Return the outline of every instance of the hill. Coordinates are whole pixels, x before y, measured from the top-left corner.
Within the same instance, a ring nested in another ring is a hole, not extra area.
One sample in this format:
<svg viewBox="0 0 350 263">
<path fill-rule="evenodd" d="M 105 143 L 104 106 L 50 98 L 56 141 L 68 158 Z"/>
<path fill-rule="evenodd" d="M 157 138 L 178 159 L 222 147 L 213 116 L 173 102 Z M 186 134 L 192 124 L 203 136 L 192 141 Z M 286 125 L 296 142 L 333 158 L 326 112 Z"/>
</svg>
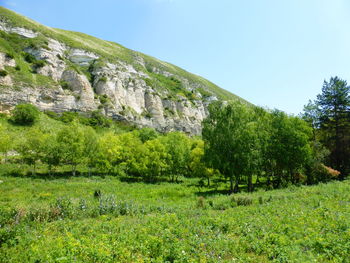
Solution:
<svg viewBox="0 0 350 263">
<path fill-rule="evenodd" d="M 82 33 L 47 27 L 0 6 L 0 111 L 8 111 L 15 105 L 22 102 L 29 102 L 36 105 L 41 109 L 58 112 L 68 111 L 89 112 L 97 110 L 102 111 L 105 115 L 118 120 L 126 120 L 140 126 L 150 126 L 162 131 L 175 130 L 181 130 L 190 133 L 200 134 L 200 123 L 206 117 L 208 104 L 214 100 L 244 100 L 201 77 L 190 73 L 176 66 L 141 53 L 126 48 L 116 43 L 99 39 Z"/>
</svg>

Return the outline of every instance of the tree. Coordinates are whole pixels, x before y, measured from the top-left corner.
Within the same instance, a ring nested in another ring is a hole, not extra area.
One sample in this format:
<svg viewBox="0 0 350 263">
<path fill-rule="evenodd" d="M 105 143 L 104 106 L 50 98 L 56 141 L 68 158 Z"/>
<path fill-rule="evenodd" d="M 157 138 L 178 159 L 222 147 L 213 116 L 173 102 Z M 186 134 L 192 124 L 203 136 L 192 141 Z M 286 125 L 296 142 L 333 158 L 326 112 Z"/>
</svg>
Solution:
<svg viewBox="0 0 350 263">
<path fill-rule="evenodd" d="M 152 128 L 143 128 L 139 130 L 138 129 L 137 133 L 142 142 L 145 143 L 146 141 L 156 139 L 158 136 L 158 134 L 156 130 Z"/>
<path fill-rule="evenodd" d="M 258 127 L 254 119 L 254 112 L 252 108 L 240 102 L 231 102 L 226 105 L 220 102 L 216 102 L 209 106 L 209 117 L 204 120 L 202 133 L 205 144 L 205 159 L 210 166 L 218 170 L 230 180 L 230 188 L 231 192 L 237 192 L 240 178 L 244 174 L 248 175 L 248 183 L 251 188 L 252 175 L 252 171 L 256 170 L 258 162 L 254 159 L 259 153 L 258 140 L 255 134 L 257 127 Z"/>
<path fill-rule="evenodd" d="M 188 137 L 182 133 L 178 132 L 171 132 L 161 138 L 162 143 L 164 144 L 167 151 L 168 157 L 168 174 L 172 182 L 177 181 L 180 175 L 187 175 L 190 158 L 190 145 Z"/>
<path fill-rule="evenodd" d="M 145 145 L 146 153 L 143 157 L 145 157 L 140 161 L 145 163 L 145 176 L 148 178 L 152 179 L 157 178 L 162 176 L 164 172 L 168 169 L 168 165 L 167 160 L 168 162 L 169 158 L 166 147 L 165 146 L 159 139 L 152 139 L 154 140 L 150 140 L 146 141 Z"/>
<path fill-rule="evenodd" d="M 7 153 L 12 149 L 13 145 L 13 141 L 9 133 L 5 127 L 1 124 L 0 125 L 0 154 L 1 152 L 4 156 L 4 160 L 6 163 L 7 157 Z"/>
<path fill-rule="evenodd" d="M 348 86 L 346 81 L 336 77 L 332 77 L 329 82 L 324 81 L 322 93 L 317 96 L 317 103 L 319 107 L 320 114 L 319 119 L 321 132 L 323 130 L 322 141 L 330 151 L 330 165 L 331 165 L 342 173 L 342 178 L 344 178 L 346 172 L 350 170 L 350 108 L 350 87 Z"/>
<path fill-rule="evenodd" d="M 95 161 L 98 156 L 98 137 L 95 131 L 95 130 L 90 127 L 85 127 L 84 132 L 83 130 L 84 140 L 84 145 L 83 154 L 85 158 L 85 162 L 88 168 L 89 172 L 89 176 L 91 176 L 91 171 L 92 167 L 94 167 L 96 163 Z"/>
<path fill-rule="evenodd" d="M 36 128 L 32 128 L 28 131 L 27 131 L 20 142 L 17 147 L 17 150 L 20 154 L 22 159 L 26 164 L 31 165 L 32 165 L 33 169 L 32 173 L 35 175 L 36 173 L 36 165 L 38 161 L 42 159 L 43 155 L 43 145 L 45 140 L 46 134 L 45 134 L 40 130 Z"/>
<path fill-rule="evenodd" d="M 22 125 L 32 125 L 38 118 L 40 114 L 40 111 L 34 105 L 28 104 L 18 104 L 12 112 L 12 121 L 17 124 Z"/>
<path fill-rule="evenodd" d="M 59 144 L 61 151 L 61 159 L 66 165 L 71 165 L 72 169 L 72 175 L 75 176 L 76 172 L 77 165 L 83 162 L 84 158 L 84 134 L 81 127 L 75 122 L 67 125 L 58 132 L 57 136 L 57 140 Z"/>
<path fill-rule="evenodd" d="M 303 113 L 301 114 L 301 118 L 308 123 L 309 123 L 310 127 L 312 127 L 313 136 L 313 140 L 316 141 L 316 131 L 319 126 L 320 111 L 318 107 L 317 103 L 313 102 L 310 100 L 309 100 L 307 105 L 304 106 Z"/>
<path fill-rule="evenodd" d="M 286 183 L 290 181 L 294 184 L 294 176 L 304 168 L 308 162 L 311 155 L 311 150 L 309 142 L 311 135 L 311 128 L 306 123 L 306 122 L 297 117 L 289 116 L 283 112 L 276 110 L 272 112 L 272 116 L 271 127 L 272 125 L 270 144 L 270 158 L 274 165 L 274 170 L 277 186 L 281 184 L 283 179 Z"/>
<path fill-rule="evenodd" d="M 118 136 L 111 132 L 110 132 L 103 134 L 98 140 L 98 150 L 94 165 L 101 171 L 106 172 L 112 172 L 120 159 L 121 159 L 121 148 L 120 141 Z"/>
<path fill-rule="evenodd" d="M 52 174 L 53 167 L 59 166 L 61 164 L 63 156 L 61 145 L 58 141 L 57 138 L 57 134 L 53 132 L 52 132 L 46 136 L 45 137 L 42 146 L 42 161 L 48 165 L 49 176 L 50 175 Z"/>
<path fill-rule="evenodd" d="M 192 149 L 190 153 L 190 163 L 189 167 L 191 171 L 191 174 L 195 177 L 204 178 L 202 179 L 207 180 L 207 185 L 209 188 L 210 184 L 210 180 L 212 176 L 213 176 L 215 172 L 214 169 L 210 168 L 207 167 L 206 164 L 203 159 L 204 157 L 204 141 L 199 139 L 193 142 Z"/>
</svg>

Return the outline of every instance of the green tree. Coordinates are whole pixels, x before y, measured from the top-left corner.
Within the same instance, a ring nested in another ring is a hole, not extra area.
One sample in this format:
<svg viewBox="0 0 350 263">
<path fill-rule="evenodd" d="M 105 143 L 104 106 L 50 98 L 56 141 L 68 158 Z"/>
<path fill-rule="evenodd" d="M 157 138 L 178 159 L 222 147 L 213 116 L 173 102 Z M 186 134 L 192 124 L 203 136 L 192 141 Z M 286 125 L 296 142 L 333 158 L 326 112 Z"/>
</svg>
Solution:
<svg viewBox="0 0 350 263">
<path fill-rule="evenodd" d="M 84 134 L 82 129 L 75 121 L 71 124 L 67 125 L 58 132 L 57 136 L 57 140 L 61 149 L 61 158 L 62 162 L 68 165 L 71 165 L 72 169 L 72 175 L 75 176 L 76 172 L 77 165 L 83 162 L 84 158 Z"/>
<path fill-rule="evenodd" d="M 257 125 L 254 119 L 254 113 L 252 108 L 240 102 L 231 102 L 226 105 L 220 102 L 210 104 L 209 111 L 209 117 L 204 120 L 202 133 L 205 144 L 205 159 L 211 167 L 219 170 L 219 172 L 229 178 L 231 192 L 237 192 L 241 175 L 248 175 L 248 183 L 251 188 L 252 175 L 252 171 L 256 170 L 256 165 L 259 163 L 254 159 L 259 153 L 257 136 L 254 134 L 257 128 Z"/>
<path fill-rule="evenodd" d="M 42 161 L 48 165 L 48 169 L 49 175 L 51 175 L 54 167 L 55 167 L 59 166 L 62 162 L 63 155 L 61 145 L 58 141 L 57 139 L 57 135 L 55 132 L 51 132 L 49 135 L 45 136 L 42 147 Z"/>
<path fill-rule="evenodd" d="M 203 159 L 204 157 L 204 141 L 199 139 L 193 142 L 192 149 L 190 153 L 190 164 L 189 166 L 191 173 L 194 177 L 198 177 L 207 180 L 207 185 L 209 188 L 210 184 L 210 180 L 211 178 L 214 174 L 214 170 L 210 168 L 207 168 L 206 164 Z"/>
<path fill-rule="evenodd" d="M 85 158 L 85 164 L 87 165 L 89 173 L 89 176 L 91 176 L 91 172 L 92 168 L 96 166 L 96 158 L 98 158 L 98 154 L 99 150 L 98 146 L 98 136 L 95 131 L 95 130 L 90 127 L 85 127 L 83 132 L 84 136 L 84 146 L 83 155 Z"/>
<path fill-rule="evenodd" d="M 138 129 L 137 133 L 140 139 L 143 143 L 147 142 L 148 140 L 152 140 L 157 138 L 158 136 L 158 134 L 156 130 L 152 128 L 143 128 L 139 130 Z"/>
<path fill-rule="evenodd" d="M 189 139 L 185 134 L 178 132 L 171 132 L 161 138 L 162 143 L 164 144 L 167 150 L 168 156 L 168 170 L 167 172 L 172 182 L 177 181 L 180 175 L 185 175 L 188 173 L 188 169 L 190 161 L 190 143 Z"/>
<path fill-rule="evenodd" d="M 154 140 L 150 140 L 146 141 L 145 145 L 146 153 L 142 159 L 145 164 L 146 169 L 145 170 L 145 176 L 150 179 L 155 179 L 161 177 L 166 170 L 168 169 L 168 165 L 167 161 L 169 158 L 166 147 L 165 146 L 159 139 L 152 139 Z"/>
<path fill-rule="evenodd" d="M 17 124 L 22 125 L 31 125 L 39 118 L 40 112 L 34 105 L 28 104 L 20 104 L 16 106 L 12 112 L 12 121 Z"/>
<path fill-rule="evenodd" d="M 300 172 L 306 165 L 311 157 L 310 139 L 311 135 L 311 128 L 306 123 L 306 122 L 297 117 L 289 116 L 283 112 L 276 110 L 272 111 L 272 119 L 271 126 L 272 124 L 270 147 L 270 156 L 274 165 L 274 173 L 278 187 L 284 180 L 285 183 L 290 182 L 295 183 L 295 175 Z"/>
<path fill-rule="evenodd" d="M 319 119 L 321 132 L 323 130 L 322 141 L 330 151 L 330 164 L 342 173 L 342 179 L 349 170 L 350 172 L 350 161 L 349 163 L 350 155 L 350 88 L 345 80 L 343 80 L 337 77 L 332 77 L 329 82 L 324 81 L 322 93 L 317 96 L 317 103 L 319 106 L 320 115 Z"/>
<path fill-rule="evenodd" d="M 100 171 L 107 172 L 112 172 L 118 163 L 121 158 L 121 147 L 119 137 L 112 132 L 110 132 L 103 134 L 98 140 L 98 147 L 97 156 L 95 160 L 95 164 L 94 164 Z"/>
<path fill-rule="evenodd" d="M 38 161 L 42 159 L 43 155 L 43 147 L 46 135 L 40 130 L 36 128 L 31 128 L 30 130 L 26 131 L 25 135 L 21 138 L 19 143 L 17 146 L 17 150 L 20 155 L 22 159 L 26 164 L 31 165 L 33 169 L 32 172 L 35 176 L 36 172 L 36 165 Z"/>
<path fill-rule="evenodd" d="M 13 147 L 13 140 L 8 130 L 0 123 L 0 154 L 1 152 L 4 156 L 4 160 L 6 163 L 7 159 L 7 154 Z"/>
<path fill-rule="evenodd" d="M 301 115 L 302 119 L 306 121 L 312 127 L 313 135 L 313 140 L 316 141 L 316 132 L 319 126 L 320 111 L 318 107 L 317 103 L 313 102 L 310 100 L 309 100 L 308 104 L 304 106 L 303 112 Z"/>
</svg>

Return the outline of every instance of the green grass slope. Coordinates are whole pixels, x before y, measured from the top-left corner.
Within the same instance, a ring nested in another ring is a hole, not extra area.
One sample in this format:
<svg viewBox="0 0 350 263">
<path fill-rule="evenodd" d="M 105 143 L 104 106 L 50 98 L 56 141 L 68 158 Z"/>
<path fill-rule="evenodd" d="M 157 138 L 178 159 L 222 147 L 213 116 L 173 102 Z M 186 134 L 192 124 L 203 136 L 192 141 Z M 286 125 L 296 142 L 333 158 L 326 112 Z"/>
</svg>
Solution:
<svg viewBox="0 0 350 263">
<path fill-rule="evenodd" d="M 96 53 L 102 58 L 112 62 L 117 60 L 121 60 L 131 64 L 139 70 L 147 72 L 147 68 L 156 67 L 163 70 L 187 79 L 191 83 L 197 83 L 205 86 L 210 91 L 219 98 L 225 100 L 239 100 L 244 101 L 243 99 L 221 88 L 209 81 L 199 76 L 190 73 L 174 65 L 164 62 L 152 57 L 126 48 L 116 43 L 99 39 L 95 37 L 82 33 L 47 27 L 3 7 L 0 7 L 0 21 L 4 21 L 8 24 L 14 27 L 20 27 L 32 30 L 41 33 L 38 38 L 52 38 L 62 42 L 72 47 L 84 49 Z M 135 57 L 142 57 L 145 62 L 146 68 L 143 67 L 135 61 Z M 0 45 L 0 49 L 3 50 L 8 45 L 1 39 Z"/>
<path fill-rule="evenodd" d="M 195 186 L 195 180 L 186 179 L 182 184 L 161 183 L 156 185 L 140 183 L 125 183 L 114 177 L 107 177 L 103 179 L 99 177 L 29 178 L 0 175 L 0 262 L 349 262 L 350 246 L 350 181 L 336 182 L 309 187 L 294 187 L 282 190 L 256 192 L 252 194 L 238 194 L 233 197 L 213 193 Z M 101 199 L 94 196 L 95 190 L 100 190 L 102 194 Z"/>
</svg>

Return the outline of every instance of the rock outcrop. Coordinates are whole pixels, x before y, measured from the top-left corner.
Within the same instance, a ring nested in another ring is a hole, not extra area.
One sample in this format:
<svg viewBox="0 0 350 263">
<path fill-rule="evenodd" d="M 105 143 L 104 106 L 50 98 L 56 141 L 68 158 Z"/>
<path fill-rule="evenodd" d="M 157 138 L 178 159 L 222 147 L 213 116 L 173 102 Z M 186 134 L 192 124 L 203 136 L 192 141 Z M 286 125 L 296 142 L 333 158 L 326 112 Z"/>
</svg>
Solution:
<svg viewBox="0 0 350 263">
<path fill-rule="evenodd" d="M 30 45 L 22 50 L 31 55 L 38 61 L 43 62 L 33 67 L 33 75 L 42 75 L 51 79 L 54 84 L 49 88 L 43 85 L 34 85 L 23 82 L 14 82 L 11 75 L 0 77 L 0 110 L 8 111 L 17 104 L 25 102 L 34 104 L 42 110 L 48 110 L 57 112 L 70 111 L 87 112 L 99 110 L 109 117 L 119 120 L 125 120 L 140 126 L 149 126 L 161 131 L 179 130 L 193 134 L 199 134 L 201 130 L 201 123 L 208 113 L 207 109 L 210 102 L 218 99 L 213 92 L 210 96 L 203 96 L 199 90 L 209 90 L 205 85 L 191 81 L 185 77 L 178 75 L 156 66 L 149 67 L 142 57 L 135 55 L 133 63 L 129 63 L 124 60 L 115 58 L 111 61 L 107 58 L 84 48 L 76 48 L 56 39 L 46 37 L 46 46 L 40 46 Z M 24 38 L 37 38 L 42 34 L 25 28 L 13 27 L 0 21 L 0 30 L 8 33 L 17 34 Z M 0 51 L 0 69 L 4 70 L 16 67 L 16 60 L 7 54 Z M 155 76 L 165 77 L 168 82 L 180 83 L 181 92 L 174 91 L 163 85 L 160 78 L 156 87 L 151 83 Z"/>
</svg>

